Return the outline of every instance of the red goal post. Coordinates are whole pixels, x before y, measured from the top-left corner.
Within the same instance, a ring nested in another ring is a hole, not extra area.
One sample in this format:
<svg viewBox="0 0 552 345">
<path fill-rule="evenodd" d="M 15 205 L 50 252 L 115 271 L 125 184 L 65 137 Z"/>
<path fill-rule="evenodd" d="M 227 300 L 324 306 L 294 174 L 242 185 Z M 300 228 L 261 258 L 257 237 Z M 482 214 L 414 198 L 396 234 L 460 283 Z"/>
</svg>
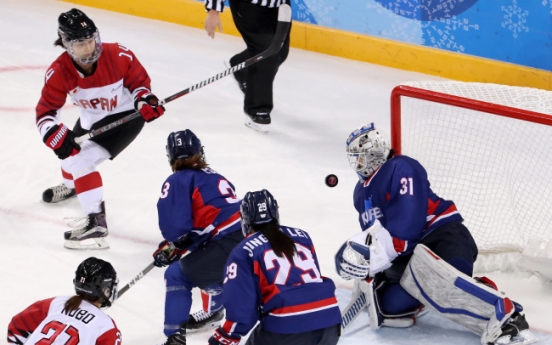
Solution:
<svg viewBox="0 0 552 345">
<path fill-rule="evenodd" d="M 407 155 L 419 161 L 426 168 L 432 189 L 440 196 L 454 201 L 473 235 L 482 253 L 523 251 L 530 247 L 536 250 L 552 240 L 552 92 L 538 89 L 491 84 L 448 81 L 409 82 L 395 87 L 391 95 L 391 136 L 392 146 L 397 153 Z"/>
</svg>

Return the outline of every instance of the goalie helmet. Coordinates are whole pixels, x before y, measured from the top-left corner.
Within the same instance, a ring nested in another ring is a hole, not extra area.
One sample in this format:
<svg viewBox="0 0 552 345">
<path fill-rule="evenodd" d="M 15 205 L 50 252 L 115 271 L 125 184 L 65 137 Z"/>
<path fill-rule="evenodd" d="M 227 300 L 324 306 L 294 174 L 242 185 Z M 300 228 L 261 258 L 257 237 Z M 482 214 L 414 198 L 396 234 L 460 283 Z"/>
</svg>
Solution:
<svg viewBox="0 0 552 345">
<path fill-rule="evenodd" d="M 166 149 L 168 160 L 171 166 L 172 166 L 177 159 L 183 158 L 187 158 L 191 157 L 195 155 L 201 155 L 204 160 L 204 152 L 203 147 L 199 138 L 191 131 L 191 130 L 187 129 L 183 131 L 174 132 L 170 133 L 167 139 Z"/>
<path fill-rule="evenodd" d="M 58 17 L 58 32 L 64 46 L 71 57 L 76 61 L 85 64 L 91 64 L 97 61 L 103 50 L 98 30 L 93 21 L 85 14 L 81 11 L 75 8 L 63 13 Z"/>
<path fill-rule="evenodd" d="M 366 179 L 378 168 L 387 161 L 391 149 L 388 140 L 380 131 L 375 128 L 374 123 L 370 123 L 352 132 L 347 139 L 346 144 L 346 148 L 349 164 L 357 173 L 362 180 Z"/>
<path fill-rule="evenodd" d="M 117 297 L 117 292 L 118 282 L 117 275 L 113 267 L 110 263 L 94 257 L 90 257 L 82 262 L 78 267 L 73 282 L 76 292 L 96 297 L 100 297 L 102 301 L 101 308 L 110 307 L 113 302 Z"/>
<path fill-rule="evenodd" d="M 269 223 L 274 221 L 279 225 L 279 218 L 278 205 L 272 194 L 264 188 L 262 191 L 250 192 L 246 193 L 243 199 L 240 207 L 242 228 L 242 232 L 245 237 L 251 232 L 251 226 Z"/>
</svg>

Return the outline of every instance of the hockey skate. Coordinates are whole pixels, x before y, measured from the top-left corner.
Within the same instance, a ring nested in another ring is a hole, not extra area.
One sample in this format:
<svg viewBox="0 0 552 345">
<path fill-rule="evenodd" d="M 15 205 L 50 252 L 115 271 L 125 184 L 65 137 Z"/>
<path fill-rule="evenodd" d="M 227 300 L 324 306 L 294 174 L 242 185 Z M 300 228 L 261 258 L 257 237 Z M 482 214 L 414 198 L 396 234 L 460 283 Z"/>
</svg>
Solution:
<svg viewBox="0 0 552 345">
<path fill-rule="evenodd" d="M 224 317 L 224 310 L 222 309 L 212 313 L 207 313 L 202 309 L 192 314 L 191 313 L 186 325 L 187 332 L 191 333 L 196 332 L 213 329 L 220 325 L 221 321 Z"/>
<path fill-rule="evenodd" d="M 166 341 L 159 345 L 186 345 L 186 323 L 183 323 L 180 328 L 180 330 L 176 333 L 168 337 Z"/>
<path fill-rule="evenodd" d="M 90 214 L 88 216 L 75 219 L 68 225 L 77 228 L 74 230 L 66 231 L 64 234 L 65 242 L 64 247 L 70 249 L 84 250 L 89 249 L 108 249 L 109 245 L 105 239 L 108 234 L 108 230 L 106 221 L 104 204 L 102 201 L 102 212 Z"/>
<path fill-rule="evenodd" d="M 270 113 L 264 112 L 262 113 L 260 112 L 253 115 L 246 114 L 245 119 L 245 125 L 253 129 L 262 133 L 268 133 L 268 126 L 270 125 L 271 121 Z"/>
<path fill-rule="evenodd" d="M 515 312 L 504 324 L 501 328 L 502 333 L 500 335 L 493 343 L 487 343 L 493 345 L 511 345 L 516 344 L 523 345 L 536 343 L 539 340 L 532 333 L 529 329 L 529 326 L 526 320 L 524 315 L 519 313 L 520 312 Z"/>
<path fill-rule="evenodd" d="M 49 188 L 44 191 L 42 195 L 42 200 L 47 203 L 56 203 L 76 196 L 76 192 L 75 189 L 67 188 L 62 182 L 60 185 Z"/>
</svg>

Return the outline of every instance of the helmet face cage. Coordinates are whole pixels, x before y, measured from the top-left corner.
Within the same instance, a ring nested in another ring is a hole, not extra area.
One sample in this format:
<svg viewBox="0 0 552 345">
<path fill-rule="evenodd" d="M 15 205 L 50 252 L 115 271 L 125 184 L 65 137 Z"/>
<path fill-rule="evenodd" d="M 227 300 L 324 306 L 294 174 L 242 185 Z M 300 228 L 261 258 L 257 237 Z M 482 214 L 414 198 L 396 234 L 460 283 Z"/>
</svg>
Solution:
<svg viewBox="0 0 552 345">
<path fill-rule="evenodd" d="M 82 262 L 78 267 L 73 282 L 77 293 L 81 292 L 91 296 L 100 297 L 102 301 L 101 306 L 102 308 L 109 307 L 117 297 L 118 283 L 119 282 L 115 271 L 111 264 L 103 260 L 91 257 Z"/>
<path fill-rule="evenodd" d="M 167 139 L 166 149 L 167 155 L 168 160 L 171 166 L 176 159 L 184 158 L 188 158 L 195 155 L 201 155 L 204 159 L 204 150 L 200 140 L 191 130 L 187 129 L 183 131 L 174 132 L 170 133 Z"/>
<path fill-rule="evenodd" d="M 91 64 L 97 61 L 100 56 L 103 49 L 99 33 L 99 31 L 92 20 L 81 11 L 77 9 L 73 9 L 61 14 L 58 19 L 58 32 L 62 40 L 64 46 L 69 54 L 74 60 L 83 64 Z"/>
<path fill-rule="evenodd" d="M 252 226 L 268 223 L 272 221 L 279 223 L 279 214 L 277 202 L 269 191 L 263 189 L 262 191 L 252 192 L 248 192 L 244 197 L 240 209 L 242 219 L 242 232 L 245 238 L 251 231 Z"/>
<path fill-rule="evenodd" d="M 376 129 L 372 122 L 352 132 L 349 136 L 346 142 L 346 150 L 349 164 L 357 173 L 361 179 L 366 179 L 378 168 L 385 163 L 390 152 L 390 146 L 388 141 L 382 133 Z"/>
</svg>

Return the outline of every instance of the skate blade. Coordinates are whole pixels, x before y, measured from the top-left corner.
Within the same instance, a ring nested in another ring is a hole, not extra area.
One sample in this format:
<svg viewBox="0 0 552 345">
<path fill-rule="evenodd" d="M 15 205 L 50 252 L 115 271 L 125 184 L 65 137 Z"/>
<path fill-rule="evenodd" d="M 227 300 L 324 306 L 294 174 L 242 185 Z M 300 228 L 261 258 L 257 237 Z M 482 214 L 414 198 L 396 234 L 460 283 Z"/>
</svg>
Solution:
<svg viewBox="0 0 552 345">
<path fill-rule="evenodd" d="M 201 327 L 197 328 L 188 328 L 186 329 L 186 333 L 196 333 L 205 331 L 209 331 L 217 327 L 221 324 L 221 323 L 220 319 L 219 321 L 214 321 L 206 324 Z"/>
<path fill-rule="evenodd" d="M 495 341 L 494 345 L 524 345 L 533 344 L 539 341 L 537 337 L 532 334 L 530 330 L 522 330 L 513 338 L 509 336 L 500 338 Z"/>
<path fill-rule="evenodd" d="M 244 123 L 246 126 L 255 130 L 262 133 L 268 133 L 269 131 L 269 125 L 258 124 L 252 121 L 252 120 L 249 116 L 245 115 L 245 119 Z"/>
<path fill-rule="evenodd" d="M 80 241 L 70 240 L 66 240 L 64 246 L 65 248 L 75 250 L 104 250 L 110 247 L 105 238 L 94 238 L 92 239 L 88 239 Z"/>
</svg>

